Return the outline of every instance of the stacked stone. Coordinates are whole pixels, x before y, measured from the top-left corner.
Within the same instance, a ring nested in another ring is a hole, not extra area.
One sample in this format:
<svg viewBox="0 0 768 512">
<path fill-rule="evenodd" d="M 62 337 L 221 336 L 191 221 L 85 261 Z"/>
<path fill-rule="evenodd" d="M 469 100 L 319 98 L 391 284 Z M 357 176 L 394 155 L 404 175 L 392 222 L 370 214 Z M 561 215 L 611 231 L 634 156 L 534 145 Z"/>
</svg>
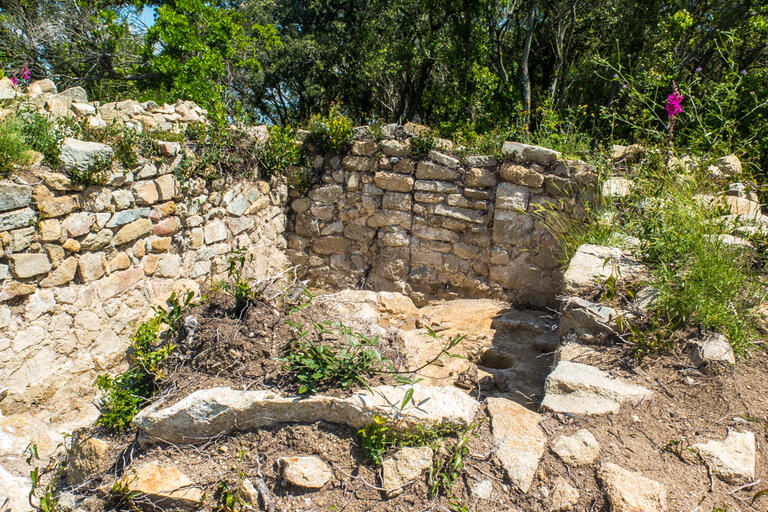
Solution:
<svg viewBox="0 0 768 512">
<path fill-rule="evenodd" d="M 179 184 L 172 171 L 179 161 L 178 154 L 158 161 L 144 161 L 133 171 L 111 175 L 109 185 L 84 187 L 72 183 L 66 176 L 39 166 L 29 169 L 29 174 L 0 182 L 0 381 L 9 393 L 0 403 L 3 414 L 25 407 L 43 395 L 49 397 L 72 380 L 82 378 L 85 389 L 92 389 L 94 370 L 104 371 L 122 360 L 133 328 L 150 312 L 150 305 L 164 302 L 172 290 L 197 290 L 202 281 L 225 278 L 232 250 L 245 249 L 254 257 L 246 271 L 249 277 L 258 278 L 284 269 L 288 265 L 284 252 L 286 185 L 275 182 L 205 183 L 202 179 Z"/>
<path fill-rule="evenodd" d="M 368 286 L 378 290 L 403 292 L 422 304 L 433 298 L 492 296 L 511 298 L 518 302 L 542 305 L 552 301 L 560 286 L 557 246 L 551 233 L 571 220 L 583 216 L 583 205 L 594 200 L 598 178 L 586 163 L 563 160 L 556 151 L 517 143 L 504 143 L 502 163 L 492 156 L 476 155 L 458 158 L 445 149 L 433 149 L 422 159 L 412 157 L 412 133 L 398 128 L 380 142 L 362 136 L 354 141 L 350 152 L 345 157 L 316 155 L 314 163 L 324 182 L 293 201 L 288 256 L 296 263 L 307 266 L 314 284 L 330 288 Z"/>
<path fill-rule="evenodd" d="M 114 123 L 119 123 L 136 130 L 165 131 L 183 132 L 187 125 L 207 121 L 207 111 L 191 101 L 178 101 L 173 105 L 165 104 L 161 106 L 151 101 L 141 103 L 133 100 L 104 103 L 88 100 L 87 92 L 81 87 L 74 87 L 58 92 L 55 84 L 49 79 L 39 80 L 31 83 L 24 92 L 16 88 L 8 78 L 2 78 L 0 82 L 0 99 L 12 99 L 27 100 L 30 104 L 43 110 L 54 116 L 83 118 L 91 128 L 102 128 Z"/>
</svg>

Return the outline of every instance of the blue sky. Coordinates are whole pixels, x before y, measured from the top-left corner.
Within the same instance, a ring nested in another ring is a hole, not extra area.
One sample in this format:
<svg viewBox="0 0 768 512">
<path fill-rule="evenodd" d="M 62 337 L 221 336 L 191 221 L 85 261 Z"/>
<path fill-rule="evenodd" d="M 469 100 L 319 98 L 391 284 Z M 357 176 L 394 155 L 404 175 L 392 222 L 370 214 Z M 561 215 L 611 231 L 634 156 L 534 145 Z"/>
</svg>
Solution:
<svg viewBox="0 0 768 512">
<path fill-rule="evenodd" d="M 145 6 L 142 11 L 140 17 L 142 22 L 146 27 L 150 27 L 154 22 L 154 7 Z"/>
</svg>

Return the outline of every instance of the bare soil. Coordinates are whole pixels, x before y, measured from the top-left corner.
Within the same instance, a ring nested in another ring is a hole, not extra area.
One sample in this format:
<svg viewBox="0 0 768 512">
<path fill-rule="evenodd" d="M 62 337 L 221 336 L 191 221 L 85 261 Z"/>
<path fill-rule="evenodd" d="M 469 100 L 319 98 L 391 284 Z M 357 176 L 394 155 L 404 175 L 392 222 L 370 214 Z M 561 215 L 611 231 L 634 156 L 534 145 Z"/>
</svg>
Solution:
<svg viewBox="0 0 768 512">
<path fill-rule="evenodd" d="M 616 415 L 584 417 L 545 413 L 541 423 L 551 443 L 558 435 L 571 435 L 583 427 L 592 431 L 602 447 L 597 463 L 583 467 L 568 467 L 547 448 L 529 492 L 525 496 L 507 482 L 493 456 L 494 442 L 483 410 L 476 419 L 482 424 L 468 443 L 470 453 L 455 487 L 431 499 L 427 473 L 394 498 L 382 493 L 379 469 L 366 460 L 358 445 L 356 432 L 348 427 L 323 423 L 282 425 L 220 437 L 198 447 L 161 445 L 143 449 L 126 437 L 112 439 L 121 446 L 123 463 L 158 460 L 175 465 L 203 487 L 208 497 L 216 495 L 219 482 L 226 481 L 235 486 L 242 477 L 263 478 L 276 500 L 277 511 L 336 511 L 361 512 L 370 510 L 399 512 L 468 510 L 481 512 L 516 511 L 549 512 L 553 485 L 560 476 L 581 492 L 576 511 L 610 511 L 610 506 L 596 476 L 601 462 L 612 462 L 664 484 L 668 492 L 668 511 L 768 511 L 768 496 L 751 501 L 756 492 L 768 487 L 768 454 L 765 449 L 768 417 L 768 356 L 761 350 L 754 350 L 750 359 L 739 361 L 735 367 L 715 366 L 695 369 L 684 351 L 637 358 L 627 346 L 601 347 L 582 361 L 654 390 L 652 398 L 635 407 L 626 403 Z M 220 385 L 251 389 L 268 387 L 286 392 L 296 392 L 289 373 L 276 358 L 282 356 L 294 332 L 284 323 L 284 314 L 265 304 L 254 307 L 239 321 L 226 316 L 227 304 L 201 306 L 191 313 L 201 320 L 193 342 L 182 341 L 169 381 L 173 384 L 168 399 L 185 395 L 195 390 Z M 762 482 L 742 489 L 721 482 L 688 447 L 704 440 L 723 440 L 730 429 L 754 432 L 758 442 L 756 477 Z M 322 457 L 332 468 L 334 477 L 322 490 L 310 492 L 292 487 L 280 478 L 276 464 L 279 457 L 314 454 Z M 520 400 L 521 392 L 482 385 L 480 397 L 505 396 L 537 410 L 551 355 L 529 348 L 517 358 L 531 362 L 520 377 L 531 380 L 526 400 Z M 475 323 L 470 322 L 473 343 L 501 347 L 505 338 L 489 339 L 475 309 L 465 302 L 463 312 L 449 304 L 424 308 L 419 323 L 427 319 L 445 323 L 445 334 L 461 328 L 462 315 L 475 315 Z M 396 336 L 387 336 L 379 346 L 383 356 L 408 366 Z M 445 385 L 459 378 L 458 367 L 438 366 L 429 377 Z M 307 325 L 325 317 L 322 309 L 311 307 L 294 314 L 291 319 Z M 490 480 L 493 490 L 490 500 L 480 499 L 470 491 L 477 481 Z M 523 351 L 522 336 L 507 348 Z M 463 349 L 469 355 L 486 353 L 468 346 Z M 101 483 L 111 483 L 113 475 L 106 475 Z M 214 509 L 214 500 L 209 499 L 206 509 Z M 454 508 L 460 502 L 466 509 Z"/>
</svg>

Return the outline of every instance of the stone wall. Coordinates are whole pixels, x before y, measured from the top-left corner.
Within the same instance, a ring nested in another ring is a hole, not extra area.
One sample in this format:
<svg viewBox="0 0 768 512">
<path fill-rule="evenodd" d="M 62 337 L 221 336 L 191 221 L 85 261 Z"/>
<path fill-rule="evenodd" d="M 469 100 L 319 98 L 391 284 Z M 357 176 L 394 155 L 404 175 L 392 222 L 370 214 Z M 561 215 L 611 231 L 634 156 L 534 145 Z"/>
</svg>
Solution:
<svg viewBox="0 0 768 512">
<path fill-rule="evenodd" d="M 200 180 L 181 186 L 171 172 L 178 156 L 171 155 L 156 161 L 145 161 L 139 169 L 113 176 L 111 185 L 84 188 L 73 184 L 63 175 L 39 166 L 0 182 L 0 381 L 0 412 L 8 414 L 57 396 L 60 391 L 62 396 L 92 396 L 94 377 L 124 360 L 125 350 L 136 326 L 150 311 L 150 305 L 163 303 L 173 290 L 198 290 L 201 283 L 224 275 L 232 249 L 245 248 L 254 256 L 251 269 L 254 279 L 286 268 L 284 207 L 288 194 L 285 185 L 258 181 L 210 185 Z"/>
<path fill-rule="evenodd" d="M 314 285 L 327 288 L 360 287 L 407 293 L 419 305 L 433 298 L 496 297 L 538 306 L 552 303 L 561 286 L 562 273 L 559 267 L 558 244 L 551 233 L 570 220 L 583 217 L 584 205 L 594 200 L 597 190 L 597 176 L 585 162 L 564 160 L 557 151 L 511 142 L 504 143 L 502 162 L 491 156 L 454 156 L 447 141 L 423 158 L 412 157 L 414 131 L 389 126 L 389 136 L 380 141 L 362 137 L 356 139 L 348 155 L 315 156 L 315 168 L 322 173 L 322 183 L 311 189 L 305 197 L 295 197 L 291 204 L 287 255 L 293 262 L 306 266 Z"/>
</svg>

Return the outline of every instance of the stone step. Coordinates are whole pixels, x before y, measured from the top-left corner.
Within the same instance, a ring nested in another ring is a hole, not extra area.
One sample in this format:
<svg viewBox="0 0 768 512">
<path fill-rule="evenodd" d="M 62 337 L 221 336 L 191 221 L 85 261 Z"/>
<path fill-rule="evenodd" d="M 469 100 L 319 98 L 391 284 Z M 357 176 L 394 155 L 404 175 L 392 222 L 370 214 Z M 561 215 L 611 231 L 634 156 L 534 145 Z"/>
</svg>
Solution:
<svg viewBox="0 0 768 512">
<path fill-rule="evenodd" d="M 545 397 L 542 403 L 543 408 L 557 412 L 586 415 L 593 414 L 605 414 L 617 412 L 621 404 L 627 402 L 637 404 L 650 397 L 652 392 L 644 387 L 632 384 L 621 379 L 612 377 L 607 373 L 592 366 L 565 360 L 560 360 L 545 382 Z"/>
<path fill-rule="evenodd" d="M 451 386 L 432 386 L 417 384 L 413 386 L 379 386 L 342 398 L 317 395 L 307 397 L 285 396 L 266 390 L 242 391 L 224 387 L 196 391 L 173 405 L 166 407 L 151 406 L 138 414 L 134 420 L 139 432 L 139 439 L 144 445 L 162 441 L 177 444 L 192 444 L 204 442 L 211 437 L 238 431 L 244 431 L 281 423 L 311 423 L 317 421 L 342 424 L 358 428 L 371 422 L 374 415 L 384 417 L 404 428 L 412 428 L 424 424 L 470 424 L 480 404 L 464 392 Z M 405 396 L 412 387 L 413 393 L 412 399 L 403 409 L 401 406 Z"/>
<path fill-rule="evenodd" d="M 493 319 L 492 328 L 499 330 L 516 330 L 523 329 L 538 333 L 546 333 L 552 330 L 553 323 L 550 315 L 544 312 L 538 311 L 532 311 L 510 310 Z"/>
<path fill-rule="evenodd" d="M 541 405 L 542 409 L 553 412 L 577 415 L 595 415 L 614 414 L 618 412 L 620 408 L 620 403 L 614 400 L 597 396 L 593 394 L 582 394 L 578 393 L 564 394 L 547 393 Z"/>
</svg>

